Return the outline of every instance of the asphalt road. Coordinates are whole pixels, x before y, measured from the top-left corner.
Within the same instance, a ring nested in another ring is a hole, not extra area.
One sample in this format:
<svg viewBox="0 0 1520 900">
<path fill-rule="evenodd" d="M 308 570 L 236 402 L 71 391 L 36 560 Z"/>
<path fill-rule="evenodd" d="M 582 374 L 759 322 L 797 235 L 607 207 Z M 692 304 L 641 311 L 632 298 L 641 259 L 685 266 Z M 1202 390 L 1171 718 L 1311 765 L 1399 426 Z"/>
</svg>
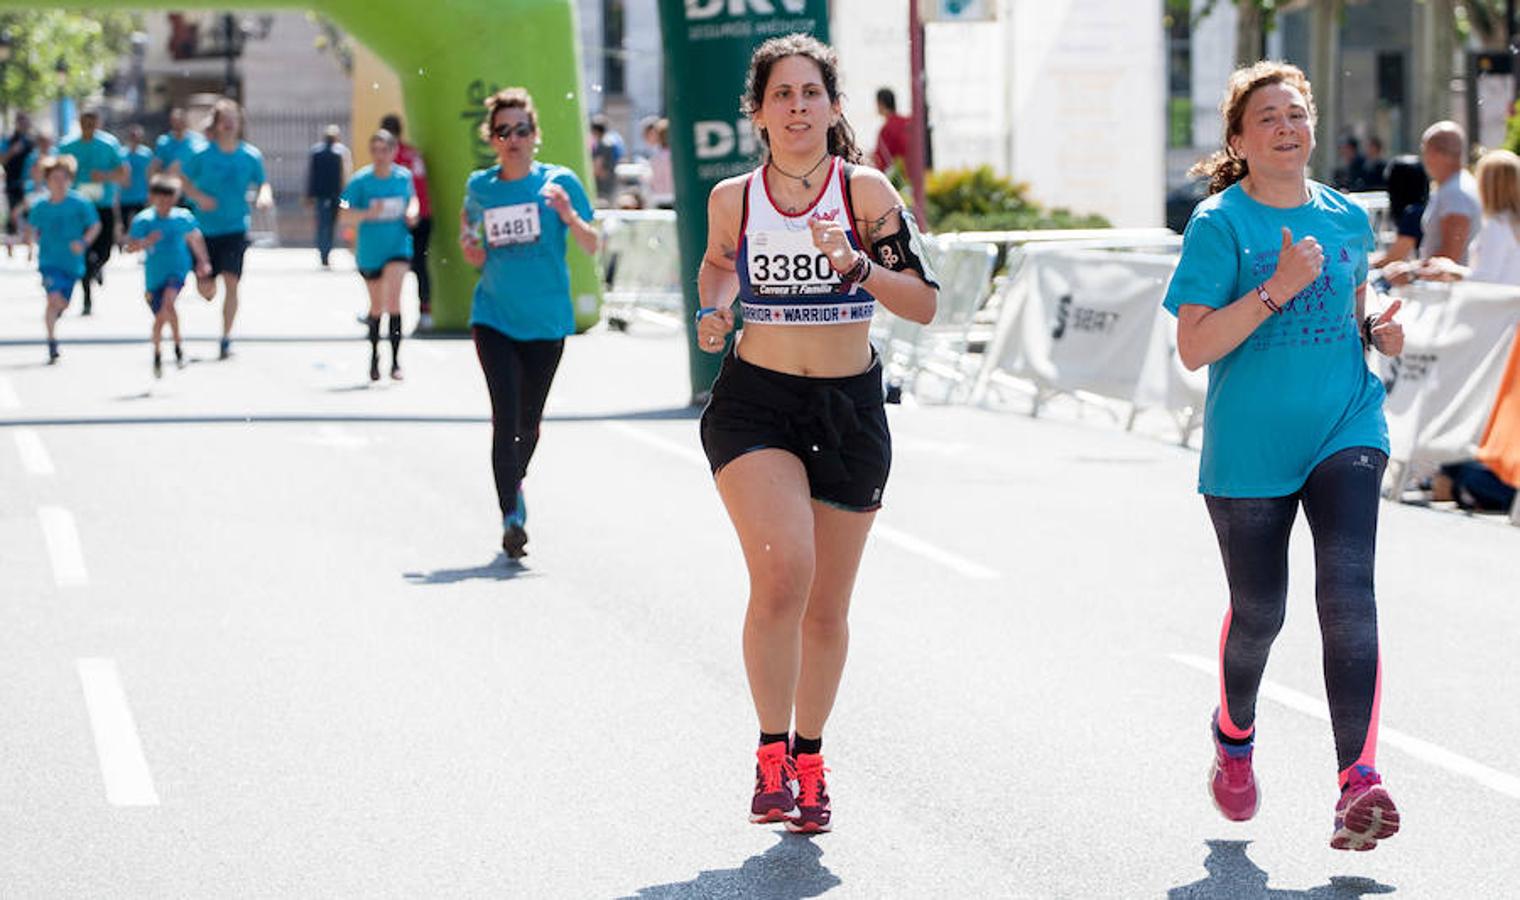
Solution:
<svg viewBox="0 0 1520 900">
<path fill-rule="evenodd" d="M 895 470 L 855 593 L 851 663 L 826 741 L 837 830 L 809 840 L 746 824 L 755 728 L 738 649 L 746 586 L 739 550 L 701 459 L 679 337 L 649 325 L 570 340 L 528 487 L 532 555 L 517 569 L 499 557 L 485 389 L 468 340 L 407 341 L 405 383 L 368 385 L 357 275 L 317 272 L 310 251 L 253 251 L 233 360 L 215 362 L 216 308 L 182 299 L 192 364 L 153 380 L 136 262 L 114 261 L 95 316 L 62 321 L 63 363 L 45 367 L 36 276 L 18 260 L 0 270 L 0 897 L 364 896 L 655 897 L 1491 898 L 1520 896 L 1515 820 L 1520 817 L 1520 531 L 1494 520 L 1385 504 L 1378 566 L 1384 664 L 1382 772 L 1404 815 L 1405 831 L 1369 855 L 1328 850 L 1336 768 L 1323 699 L 1308 530 L 1297 533 L 1288 624 L 1275 649 L 1258 720 L 1262 813 L 1247 825 L 1222 821 L 1206 798 L 1213 659 L 1225 597 L 1214 537 L 1194 488 L 1197 455 L 1164 439 L 1164 422 L 1128 435 L 1104 414 L 894 406 Z"/>
</svg>

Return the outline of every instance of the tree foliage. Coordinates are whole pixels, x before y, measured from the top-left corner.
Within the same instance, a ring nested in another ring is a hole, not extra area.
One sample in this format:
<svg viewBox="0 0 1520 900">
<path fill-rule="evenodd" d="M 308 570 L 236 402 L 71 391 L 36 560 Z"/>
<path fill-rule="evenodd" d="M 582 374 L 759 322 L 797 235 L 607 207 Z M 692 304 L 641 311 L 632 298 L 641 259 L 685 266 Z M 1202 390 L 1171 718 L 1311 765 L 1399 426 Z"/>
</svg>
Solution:
<svg viewBox="0 0 1520 900">
<path fill-rule="evenodd" d="M 0 12 L 0 39 L 9 39 L 9 61 L 0 65 L 0 109 L 31 110 L 64 96 L 85 97 L 96 93 L 121 57 L 130 52 L 132 34 L 141 29 L 140 14 L 127 12 L 96 10 L 87 15 L 55 9 L 31 9 Z"/>
</svg>

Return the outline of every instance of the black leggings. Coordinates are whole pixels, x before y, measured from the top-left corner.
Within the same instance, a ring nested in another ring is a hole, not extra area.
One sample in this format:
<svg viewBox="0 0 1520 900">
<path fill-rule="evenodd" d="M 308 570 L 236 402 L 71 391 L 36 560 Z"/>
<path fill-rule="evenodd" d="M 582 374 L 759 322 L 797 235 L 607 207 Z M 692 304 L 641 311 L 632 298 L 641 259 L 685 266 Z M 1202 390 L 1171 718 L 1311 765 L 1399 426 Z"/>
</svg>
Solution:
<svg viewBox="0 0 1520 900">
<path fill-rule="evenodd" d="M 116 221 L 114 207 L 97 207 L 101 228 L 96 237 L 86 251 L 86 273 L 82 282 L 84 302 L 88 306 L 92 300 L 92 281 L 103 268 L 111 255 L 115 242 L 114 234 Z"/>
<path fill-rule="evenodd" d="M 492 407 L 492 464 L 500 508 L 504 518 L 515 510 L 517 493 L 537 444 L 546 399 L 563 352 L 564 340 L 517 341 L 489 327 L 475 325 L 472 330 L 478 357 L 486 379 Z"/>
<path fill-rule="evenodd" d="M 1298 506 L 1302 505 L 1313 536 L 1316 568 L 1316 598 L 1322 638 L 1323 669 L 1339 769 L 1344 779 L 1353 765 L 1374 766 L 1380 689 L 1380 662 L 1373 574 L 1380 485 L 1388 457 L 1373 448 L 1352 448 L 1336 453 L 1317 466 L 1297 494 L 1273 498 L 1205 498 L 1218 539 L 1230 591 L 1230 609 L 1225 618 L 1220 647 L 1221 697 L 1219 728 L 1227 738 L 1249 738 L 1254 725 L 1257 694 L 1271 646 L 1284 621 L 1288 576 L 1288 543 Z"/>
<path fill-rule="evenodd" d="M 423 313 L 430 312 L 431 287 L 427 266 L 428 251 L 433 221 L 429 218 L 422 218 L 410 230 L 413 241 L 413 253 L 411 261 L 411 269 L 416 276 L 419 300 L 419 310 Z"/>
</svg>

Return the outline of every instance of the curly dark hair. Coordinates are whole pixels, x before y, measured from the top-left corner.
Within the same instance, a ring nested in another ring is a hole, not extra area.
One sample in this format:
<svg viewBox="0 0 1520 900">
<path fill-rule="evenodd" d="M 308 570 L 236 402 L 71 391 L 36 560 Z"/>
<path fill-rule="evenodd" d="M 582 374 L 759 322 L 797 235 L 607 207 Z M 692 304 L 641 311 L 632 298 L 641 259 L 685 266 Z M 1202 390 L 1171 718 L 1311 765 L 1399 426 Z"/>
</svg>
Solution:
<svg viewBox="0 0 1520 900">
<path fill-rule="evenodd" d="M 741 112 L 750 117 L 761 108 L 772 68 L 781 59 L 796 56 L 806 57 L 817 65 L 831 104 L 838 103 L 841 97 L 838 87 L 838 57 L 833 49 L 810 35 L 803 33 L 794 33 L 769 39 L 757 48 L 752 57 L 741 102 Z M 861 162 L 862 155 L 856 143 L 853 130 L 841 112 L 838 122 L 829 128 L 827 138 L 827 151 L 852 163 Z M 769 148 L 768 137 L 762 128 L 758 135 L 764 147 Z"/>
<path fill-rule="evenodd" d="M 1311 85 L 1301 69 L 1290 64 L 1273 61 L 1260 61 L 1250 66 L 1239 68 L 1230 76 L 1221 108 L 1225 126 L 1223 148 L 1189 169 L 1189 176 L 1206 176 L 1209 180 L 1209 194 L 1219 193 L 1249 175 L 1247 161 L 1236 155 L 1230 147 L 1229 139 L 1242 133 L 1245 111 L 1251 97 L 1257 89 L 1273 84 L 1283 84 L 1299 90 L 1305 100 L 1311 123 L 1317 116 Z"/>
</svg>

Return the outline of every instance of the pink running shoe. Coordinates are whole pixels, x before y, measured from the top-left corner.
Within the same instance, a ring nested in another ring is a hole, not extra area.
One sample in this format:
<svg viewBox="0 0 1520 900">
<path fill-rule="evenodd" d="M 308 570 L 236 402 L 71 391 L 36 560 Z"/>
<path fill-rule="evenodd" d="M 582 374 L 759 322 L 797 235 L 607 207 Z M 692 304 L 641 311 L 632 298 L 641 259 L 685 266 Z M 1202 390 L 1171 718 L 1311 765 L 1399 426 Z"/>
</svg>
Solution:
<svg viewBox="0 0 1520 900">
<path fill-rule="evenodd" d="M 1381 785 L 1381 778 L 1373 768 L 1365 766 L 1355 766 L 1335 809 L 1335 831 L 1330 842 L 1332 849 L 1361 851 L 1374 850 L 1378 842 L 1394 835 L 1400 828 L 1400 816 L 1389 794 Z"/>
<path fill-rule="evenodd" d="M 788 745 L 784 740 L 761 745 L 757 751 L 756 782 L 749 821 L 756 824 L 789 821 L 795 810 L 794 791 L 794 764 L 788 753 Z"/>
<path fill-rule="evenodd" d="M 787 831 L 794 833 L 823 833 L 831 830 L 831 807 L 825 778 L 826 770 L 821 754 L 800 754 L 796 759 L 796 771 L 799 787 L 797 798 L 796 812 L 786 823 Z"/>
<path fill-rule="evenodd" d="M 1216 751 L 1210 777 L 1210 793 L 1216 807 L 1225 818 L 1234 821 L 1246 821 L 1254 817 L 1258 809 L 1259 793 L 1252 766 L 1253 744 L 1238 746 L 1227 744 L 1220 740 L 1217 724 L 1218 712 L 1216 711 L 1211 729 Z"/>
</svg>

